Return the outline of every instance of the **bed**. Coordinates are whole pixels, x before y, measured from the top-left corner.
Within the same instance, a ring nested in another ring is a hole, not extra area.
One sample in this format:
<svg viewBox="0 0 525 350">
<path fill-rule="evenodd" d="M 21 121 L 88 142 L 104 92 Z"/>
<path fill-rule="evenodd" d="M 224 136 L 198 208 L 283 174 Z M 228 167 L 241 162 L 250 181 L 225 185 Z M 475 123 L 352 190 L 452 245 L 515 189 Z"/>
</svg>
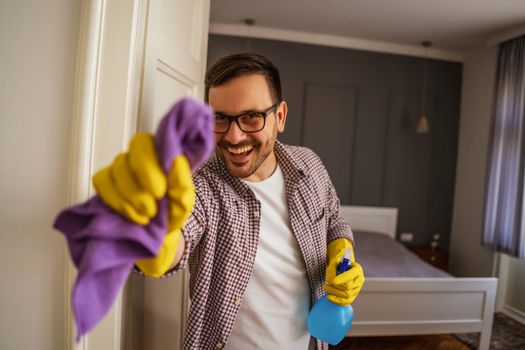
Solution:
<svg viewBox="0 0 525 350">
<path fill-rule="evenodd" d="M 364 268 L 366 281 L 361 293 L 354 303 L 354 320 L 348 336 L 376 336 L 433 334 L 479 332 L 478 350 L 488 350 L 490 341 L 497 285 L 497 278 L 457 278 L 426 263 L 395 240 L 397 220 L 397 208 L 342 206 L 341 213 L 349 222 L 354 232 L 357 259 Z"/>
</svg>

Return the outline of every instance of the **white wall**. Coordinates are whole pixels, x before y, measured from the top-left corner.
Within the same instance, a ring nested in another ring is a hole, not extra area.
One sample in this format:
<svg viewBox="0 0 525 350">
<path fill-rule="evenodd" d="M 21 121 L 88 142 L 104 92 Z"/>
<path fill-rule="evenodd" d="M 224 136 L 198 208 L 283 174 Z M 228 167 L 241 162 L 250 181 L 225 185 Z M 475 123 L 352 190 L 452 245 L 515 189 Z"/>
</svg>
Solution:
<svg viewBox="0 0 525 350">
<path fill-rule="evenodd" d="M 463 75 L 459 139 L 455 194 L 450 247 L 450 270 L 454 275 L 463 277 L 486 276 L 491 276 L 493 269 L 493 252 L 481 246 L 481 238 L 482 230 L 488 143 L 497 53 L 497 47 L 483 49 L 466 56 L 463 67 Z"/>
<path fill-rule="evenodd" d="M 509 274 L 505 304 L 514 308 L 523 313 L 522 317 L 525 317 L 525 298 L 523 297 L 525 290 L 525 260 L 520 260 L 513 258 L 510 261 Z"/>
<path fill-rule="evenodd" d="M 466 56 L 463 69 L 462 103 L 461 108 L 458 160 L 454 209 L 450 249 L 450 271 L 457 276 L 491 276 L 493 272 L 494 253 L 480 245 L 483 220 L 483 207 L 485 188 L 488 145 L 497 56 L 497 46 L 486 49 L 481 49 Z M 498 290 L 501 294 L 503 311 L 507 313 L 509 305 L 513 316 L 525 319 L 525 301 L 522 296 L 525 289 L 525 260 L 504 257 L 499 273 L 499 281 L 501 285 Z"/>
<path fill-rule="evenodd" d="M 67 202 L 69 163 L 70 127 L 81 0 L 23 0 L 25 1 L 0 1 L 0 153 L 0 265 L 2 269 L 0 292 L 0 349 L 23 349 L 56 350 L 65 348 L 65 274 L 66 250 L 64 238 L 51 228 L 54 216 Z"/>
</svg>

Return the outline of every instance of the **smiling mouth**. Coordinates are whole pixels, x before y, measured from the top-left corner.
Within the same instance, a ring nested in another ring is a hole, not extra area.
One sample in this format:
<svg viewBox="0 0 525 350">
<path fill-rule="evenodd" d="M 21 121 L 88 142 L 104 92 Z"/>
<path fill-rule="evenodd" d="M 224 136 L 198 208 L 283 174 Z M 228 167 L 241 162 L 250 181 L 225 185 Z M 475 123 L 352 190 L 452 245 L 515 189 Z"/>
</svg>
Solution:
<svg viewBox="0 0 525 350">
<path fill-rule="evenodd" d="M 228 146 L 224 147 L 230 161 L 236 166 L 242 166 L 247 163 L 251 154 L 255 148 L 255 145 L 244 145 L 246 146 L 234 147 Z"/>
<path fill-rule="evenodd" d="M 237 147 L 226 147 L 229 153 L 235 156 L 242 155 L 246 155 L 250 153 L 254 148 L 254 145 L 247 145 L 249 146 Z"/>
</svg>

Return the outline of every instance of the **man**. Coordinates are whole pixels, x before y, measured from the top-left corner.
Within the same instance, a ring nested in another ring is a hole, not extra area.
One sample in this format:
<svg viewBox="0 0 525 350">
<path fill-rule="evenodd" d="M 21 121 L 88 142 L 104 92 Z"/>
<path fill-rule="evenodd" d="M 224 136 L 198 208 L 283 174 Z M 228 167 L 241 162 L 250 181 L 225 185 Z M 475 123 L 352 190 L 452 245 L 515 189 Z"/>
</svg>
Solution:
<svg viewBox="0 0 525 350">
<path fill-rule="evenodd" d="M 353 240 L 350 228 L 339 213 L 339 200 L 327 173 L 320 160 L 312 151 L 302 147 L 284 145 L 277 141 L 277 135 L 284 131 L 287 115 L 287 106 L 282 96 L 278 69 L 264 56 L 252 54 L 238 54 L 222 58 L 210 67 L 206 75 L 206 100 L 215 112 L 216 153 L 193 177 L 197 197 L 192 213 L 183 228 L 172 270 L 165 275 L 171 275 L 189 264 L 191 305 L 185 338 L 185 349 L 307 349 L 312 348 L 327 349 L 327 345 L 310 337 L 305 323 L 310 307 L 327 291 L 331 301 L 347 306 L 355 299 L 364 282 L 363 269 L 352 257 L 352 268 L 336 277 L 336 267 L 347 249 L 352 249 Z"/>
</svg>

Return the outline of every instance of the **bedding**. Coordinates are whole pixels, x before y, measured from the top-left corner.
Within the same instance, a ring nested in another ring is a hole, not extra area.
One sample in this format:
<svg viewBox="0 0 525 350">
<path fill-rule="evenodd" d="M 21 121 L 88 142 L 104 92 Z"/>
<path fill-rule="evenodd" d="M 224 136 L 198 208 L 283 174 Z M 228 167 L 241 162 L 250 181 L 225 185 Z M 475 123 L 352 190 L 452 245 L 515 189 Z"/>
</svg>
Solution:
<svg viewBox="0 0 525 350">
<path fill-rule="evenodd" d="M 354 240 L 356 248 L 356 258 L 362 266 L 366 277 L 427 277 L 436 278 L 443 277 L 448 278 L 453 276 L 433 266 L 422 260 L 403 245 L 384 234 L 372 232 L 360 231 L 354 231 Z"/>
</svg>

